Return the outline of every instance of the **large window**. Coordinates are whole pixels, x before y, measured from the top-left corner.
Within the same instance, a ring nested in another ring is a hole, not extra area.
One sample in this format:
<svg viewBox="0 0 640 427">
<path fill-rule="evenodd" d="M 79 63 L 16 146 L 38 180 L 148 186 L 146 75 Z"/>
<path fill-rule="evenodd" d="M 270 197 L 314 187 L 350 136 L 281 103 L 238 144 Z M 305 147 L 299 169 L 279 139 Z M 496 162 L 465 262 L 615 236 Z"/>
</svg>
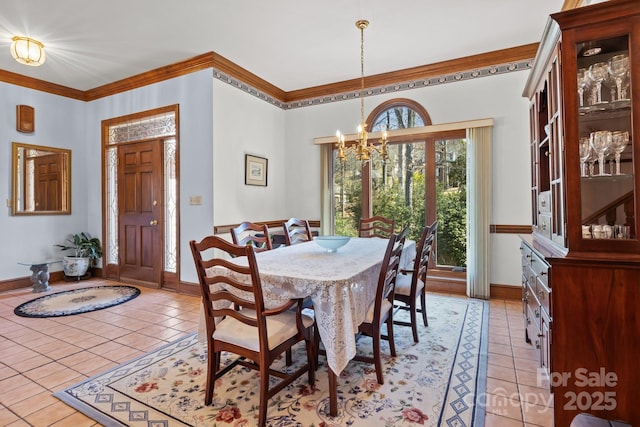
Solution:
<svg viewBox="0 0 640 427">
<path fill-rule="evenodd" d="M 344 163 L 337 159 L 335 149 L 333 155 L 333 179 L 334 225 L 336 234 L 356 236 L 359 218 L 380 215 L 395 219 L 398 228 L 408 224 L 410 228 L 409 238 L 417 240 L 423 227 L 437 219 L 439 223 L 435 258 L 439 266 L 462 270 L 466 265 L 466 160 L 464 132 L 451 132 L 443 135 L 429 135 L 413 140 L 391 139 L 386 163 L 375 154 L 370 162 L 359 162 L 352 153 Z M 420 105 L 408 100 L 394 100 L 382 104 L 371 113 L 368 122 L 373 124 L 370 128 L 372 132 L 386 129 L 391 130 L 431 125 L 429 115 Z"/>
</svg>

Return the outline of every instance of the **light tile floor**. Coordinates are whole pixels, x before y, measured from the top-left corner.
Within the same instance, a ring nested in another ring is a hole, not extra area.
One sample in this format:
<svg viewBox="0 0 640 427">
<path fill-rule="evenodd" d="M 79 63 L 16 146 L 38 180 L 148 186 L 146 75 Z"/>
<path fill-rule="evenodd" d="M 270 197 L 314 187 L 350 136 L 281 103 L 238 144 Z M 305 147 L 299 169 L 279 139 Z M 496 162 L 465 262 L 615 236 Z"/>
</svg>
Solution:
<svg viewBox="0 0 640 427">
<path fill-rule="evenodd" d="M 521 301 L 490 300 L 488 359 L 485 426 L 490 427 L 538 426 L 553 427 L 553 400 L 549 390 L 547 376 L 538 372 L 537 352 L 532 345 L 525 342 L 525 332 Z"/>
<path fill-rule="evenodd" d="M 125 361 L 132 359 L 197 328 L 199 312 L 199 298 L 160 290 L 142 288 L 140 297 L 122 305 L 90 313 L 65 317 L 38 319 L 18 317 L 12 312 L 16 306 L 38 296 L 29 288 L 0 293 L 0 426 L 68 426 L 79 427 L 100 425 L 54 397 L 52 393 Z M 550 394 L 538 384 L 534 350 L 525 342 L 520 302 L 491 299 L 490 308 L 486 427 L 535 426 L 552 426 L 553 410 L 549 408 Z M 113 283 L 95 279 L 78 283 L 59 282 L 51 285 L 55 292 L 81 287 Z"/>
</svg>

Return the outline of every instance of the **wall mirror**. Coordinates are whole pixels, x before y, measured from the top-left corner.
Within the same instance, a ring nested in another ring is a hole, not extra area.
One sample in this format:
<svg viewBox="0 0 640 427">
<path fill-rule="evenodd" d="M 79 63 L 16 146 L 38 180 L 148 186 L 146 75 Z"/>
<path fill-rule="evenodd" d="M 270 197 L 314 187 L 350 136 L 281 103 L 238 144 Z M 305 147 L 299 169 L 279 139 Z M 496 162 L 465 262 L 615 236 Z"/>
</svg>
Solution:
<svg viewBox="0 0 640 427">
<path fill-rule="evenodd" d="M 71 150 L 65 149 L 41 146 L 12 142 L 12 171 L 13 199 L 12 208 L 13 215 L 38 215 L 71 214 Z"/>
</svg>

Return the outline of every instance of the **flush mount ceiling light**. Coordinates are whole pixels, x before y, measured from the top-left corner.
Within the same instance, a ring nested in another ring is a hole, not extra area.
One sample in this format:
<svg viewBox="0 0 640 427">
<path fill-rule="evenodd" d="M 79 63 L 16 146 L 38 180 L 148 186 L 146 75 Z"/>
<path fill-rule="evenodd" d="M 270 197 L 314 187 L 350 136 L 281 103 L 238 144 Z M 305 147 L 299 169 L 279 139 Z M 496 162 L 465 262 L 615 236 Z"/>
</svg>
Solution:
<svg viewBox="0 0 640 427">
<path fill-rule="evenodd" d="M 45 61 L 44 45 L 40 42 L 32 38 L 19 36 L 13 36 L 10 50 L 13 57 L 19 63 L 31 66 L 41 66 Z"/>
</svg>

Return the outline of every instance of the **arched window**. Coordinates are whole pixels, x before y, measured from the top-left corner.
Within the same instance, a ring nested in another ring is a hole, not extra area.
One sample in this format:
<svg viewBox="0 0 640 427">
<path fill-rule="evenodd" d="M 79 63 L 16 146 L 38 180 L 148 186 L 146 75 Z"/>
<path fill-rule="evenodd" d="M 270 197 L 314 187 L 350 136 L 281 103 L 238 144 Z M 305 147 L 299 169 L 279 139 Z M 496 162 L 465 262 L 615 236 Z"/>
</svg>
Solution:
<svg viewBox="0 0 640 427">
<path fill-rule="evenodd" d="M 358 218 L 380 215 L 394 219 L 399 230 L 408 224 L 410 228 L 409 238 L 418 239 L 422 228 L 437 219 L 439 223 L 436 255 L 437 265 L 459 268 L 466 266 L 466 165 L 465 130 L 437 134 L 431 133 L 408 138 L 390 137 L 387 162 L 376 155 L 369 162 L 361 163 L 351 156 L 343 163 L 334 156 L 333 179 L 334 224 L 336 234 L 357 235 Z M 367 119 L 367 128 L 372 132 L 383 130 L 394 130 L 431 125 L 431 119 L 427 111 L 418 103 L 409 99 L 394 99 L 382 103 L 370 113 Z"/>
<path fill-rule="evenodd" d="M 409 99 L 392 99 L 381 104 L 372 111 L 367 120 L 368 128 L 373 132 L 386 129 L 391 130 L 423 126 L 431 124 L 431 120 L 427 111 L 421 105 L 414 101 Z"/>
</svg>

